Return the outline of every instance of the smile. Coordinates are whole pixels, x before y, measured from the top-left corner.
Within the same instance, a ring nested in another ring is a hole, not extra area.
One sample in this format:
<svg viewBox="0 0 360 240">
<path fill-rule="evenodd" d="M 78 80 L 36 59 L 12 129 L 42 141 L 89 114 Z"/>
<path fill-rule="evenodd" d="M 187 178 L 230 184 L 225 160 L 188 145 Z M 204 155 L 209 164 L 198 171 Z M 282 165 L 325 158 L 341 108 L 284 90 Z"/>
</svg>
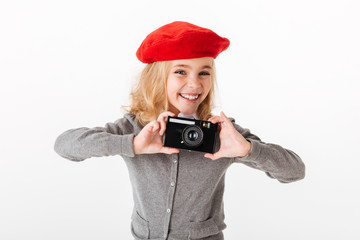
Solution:
<svg viewBox="0 0 360 240">
<path fill-rule="evenodd" d="M 200 95 L 201 94 L 184 94 L 180 93 L 180 96 L 184 98 L 189 100 L 193 100 L 197 99 Z"/>
</svg>

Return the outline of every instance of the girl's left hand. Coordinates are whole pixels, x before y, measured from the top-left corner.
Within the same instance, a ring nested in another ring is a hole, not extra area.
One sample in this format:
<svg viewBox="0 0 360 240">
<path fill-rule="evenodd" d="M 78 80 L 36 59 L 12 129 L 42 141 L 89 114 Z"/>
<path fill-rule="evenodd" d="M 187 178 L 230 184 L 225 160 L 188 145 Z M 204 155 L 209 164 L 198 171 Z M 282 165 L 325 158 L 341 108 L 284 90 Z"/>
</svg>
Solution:
<svg viewBox="0 0 360 240">
<path fill-rule="evenodd" d="M 244 138 L 234 127 L 230 120 L 229 120 L 222 111 L 219 116 L 213 116 L 207 120 L 213 123 L 220 123 L 219 125 L 220 131 L 219 135 L 220 141 L 220 147 L 219 151 L 213 154 L 207 153 L 203 156 L 215 160 L 224 157 L 244 157 L 250 152 L 251 148 L 251 143 Z"/>
</svg>

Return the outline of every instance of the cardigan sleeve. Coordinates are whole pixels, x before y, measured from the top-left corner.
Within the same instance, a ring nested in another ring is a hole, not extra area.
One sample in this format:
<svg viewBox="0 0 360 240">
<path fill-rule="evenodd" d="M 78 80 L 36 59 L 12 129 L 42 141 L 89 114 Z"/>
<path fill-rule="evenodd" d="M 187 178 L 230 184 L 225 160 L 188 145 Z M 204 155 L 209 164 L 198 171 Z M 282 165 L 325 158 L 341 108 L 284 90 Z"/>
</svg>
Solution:
<svg viewBox="0 0 360 240">
<path fill-rule="evenodd" d="M 93 157 L 99 157 L 116 155 L 120 155 L 130 157 L 134 157 L 133 146 L 133 140 L 134 134 L 131 130 L 133 129 L 127 119 L 123 118 L 112 123 L 108 123 L 103 127 L 86 128 L 86 127 L 71 129 L 64 132 L 57 137 L 55 142 L 54 149 L 56 153 L 65 158 L 74 161 L 81 161 Z"/>
<path fill-rule="evenodd" d="M 233 162 L 242 163 L 253 168 L 258 169 L 265 172 L 269 177 L 277 179 L 279 182 L 286 183 L 297 181 L 303 179 L 305 176 L 305 166 L 302 160 L 297 154 L 290 150 L 284 148 L 279 145 L 275 144 L 262 142 L 259 137 L 251 133 L 249 129 L 245 129 L 234 123 L 234 120 L 232 119 L 233 124 L 236 130 L 241 134 L 251 143 L 251 151 L 247 156 L 243 157 L 235 157 Z"/>
</svg>

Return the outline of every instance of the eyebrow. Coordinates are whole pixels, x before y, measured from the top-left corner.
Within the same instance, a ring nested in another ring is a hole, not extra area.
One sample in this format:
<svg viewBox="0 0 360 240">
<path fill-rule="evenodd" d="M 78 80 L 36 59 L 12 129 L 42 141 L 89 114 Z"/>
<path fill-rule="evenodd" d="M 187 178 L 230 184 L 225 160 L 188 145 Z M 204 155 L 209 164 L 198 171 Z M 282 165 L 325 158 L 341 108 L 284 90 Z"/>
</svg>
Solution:
<svg viewBox="0 0 360 240">
<path fill-rule="evenodd" d="M 189 69 L 193 68 L 189 65 L 182 64 L 178 64 L 172 67 L 173 68 L 180 67 L 187 68 L 191 68 Z M 212 69 L 212 67 L 208 65 L 204 65 L 204 66 L 200 68 L 202 69 Z"/>
</svg>

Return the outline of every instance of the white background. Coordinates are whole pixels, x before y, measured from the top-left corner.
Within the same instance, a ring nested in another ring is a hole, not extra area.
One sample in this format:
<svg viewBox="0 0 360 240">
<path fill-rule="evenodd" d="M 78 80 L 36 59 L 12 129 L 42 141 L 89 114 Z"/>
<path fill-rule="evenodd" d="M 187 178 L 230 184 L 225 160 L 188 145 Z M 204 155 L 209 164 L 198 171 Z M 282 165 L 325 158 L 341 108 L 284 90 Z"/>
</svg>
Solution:
<svg viewBox="0 0 360 240">
<path fill-rule="evenodd" d="M 360 70 L 359 2 L 354 0 L 252 1 L 114 1 L 38 1 L 0 1 L 0 77 L 1 81 L 0 168 L 0 240 L 21 240 L 130 239 L 130 217 L 133 205 L 129 179 L 125 163 L 120 156 L 87 159 L 79 164 L 62 158 L 53 151 L 54 141 L 59 134 L 70 128 L 102 126 L 123 116 L 119 106 L 127 104 L 130 86 L 144 65 L 136 59 L 135 52 L 146 35 L 162 25 L 177 20 L 187 21 L 213 30 L 231 41 L 230 47 L 216 59 L 218 78 L 217 115 L 220 109 L 267 142 L 277 143 L 296 152 L 306 164 L 306 178 L 299 182 L 283 184 L 269 178 L 263 173 L 240 164 L 233 165 L 228 171 L 226 179 L 225 208 L 227 228 L 224 232 L 226 239 L 359 239 L 360 208 L 359 204 L 360 160 L 359 133 L 360 104 L 359 90 Z"/>
</svg>

